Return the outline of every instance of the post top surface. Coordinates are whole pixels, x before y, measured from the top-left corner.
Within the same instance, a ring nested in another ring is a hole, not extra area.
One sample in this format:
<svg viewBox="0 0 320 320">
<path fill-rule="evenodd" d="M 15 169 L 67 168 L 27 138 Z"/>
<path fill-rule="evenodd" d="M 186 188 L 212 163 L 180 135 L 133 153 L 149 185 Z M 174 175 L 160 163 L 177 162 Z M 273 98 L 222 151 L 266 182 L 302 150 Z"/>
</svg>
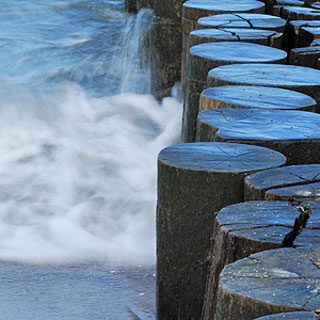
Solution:
<svg viewBox="0 0 320 320">
<path fill-rule="evenodd" d="M 234 172 L 238 173 L 245 172 L 251 172 L 280 166 L 284 164 L 286 160 L 285 156 L 280 153 L 267 148 L 250 145 L 229 143 L 207 142 L 201 143 L 189 143 L 171 146 L 168 147 L 162 150 L 159 155 L 159 162 L 165 165 L 192 171 L 223 172 Z"/>
<path fill-rule="evenodd" d="M 307 142 L 311 140 L 316 140 L 320 141 L 320 115 L 312 112 L 289 110 L 248 109 L 224 108 L 203 111 L 198 116 L 199 121 L 217 129 L 216 135 L 225 139 L 252 141 L 303 141 Z"/>
<path fill-rule="evenodd" d="M 259 108 L 260 109 L 295 109 L 307 106 L 312 106 L 316 104 L 316 101 L 311 97 L 302 93 L 290 90 L 279 88 L 258 86 L 232 85 L 227 85 L 223 86 L 213 87 L 204 90 L 201 94 L 202 97 L 221 101 L 239 106 Z"/>
<path fill-rule="evenodd" d="M 237 62 L 275 62 L 286 58 L 287 54 L 285 51 L 278 49 L 253 43 L 241 42 L 223 42 L 205 43 L 194 46 L 190 48 L 190 54 L 196 56 L 207 59 L 211 60 L 215 60 Z"/>
<path fill-rule="evenodd" d="M 320 86 L 320 70 L 308 67 L 290 65 L 272 64 L 257 63 L 253 64 L 234 64 L 221 66 L 210 70 L 208 74 L 208 78 L 215 78 L 235 83 L 250 84 L 268 86 L 280 86 L 284 87 L 305 86 Z"/>
</svg>

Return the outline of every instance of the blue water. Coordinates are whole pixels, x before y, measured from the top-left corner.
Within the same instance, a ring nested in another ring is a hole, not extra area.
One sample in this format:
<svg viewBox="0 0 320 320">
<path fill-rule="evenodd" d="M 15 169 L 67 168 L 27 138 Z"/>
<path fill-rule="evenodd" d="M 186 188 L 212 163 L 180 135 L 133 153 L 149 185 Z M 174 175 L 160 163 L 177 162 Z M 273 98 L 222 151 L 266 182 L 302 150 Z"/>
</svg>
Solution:
<svg viewBox="0 0 320 320">
<path fill-rule="evenodd" d="M 164 147 L 175 142 L 178 136 L 181 105 L 175 98 L 166 98 L 160 103 L 148 93 L 150 89 L 150 77 L 146 52 L 141 47 L 152 16 L 152 11 L 142 10 L 137 17 L 126 15 L 123 1 L 88 0 L 0 0 L 0 240 L 0 319 L 155 319 L 155 300 L 154 296 L 156 160 L 158 152 Z"/>
</svg>

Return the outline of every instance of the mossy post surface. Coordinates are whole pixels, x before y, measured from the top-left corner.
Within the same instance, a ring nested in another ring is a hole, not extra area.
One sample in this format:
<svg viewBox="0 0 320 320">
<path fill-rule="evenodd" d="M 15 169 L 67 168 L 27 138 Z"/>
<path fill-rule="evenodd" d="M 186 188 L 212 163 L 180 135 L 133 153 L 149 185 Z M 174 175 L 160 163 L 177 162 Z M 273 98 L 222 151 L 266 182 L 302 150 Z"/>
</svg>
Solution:
<svg viewBox="0 0 320 320">
<path fill-rule="evenodd" d="M 287 156 L 287 164 L 301 164 L 320 163 L 320 114 L 310 112 L 291 110 L 274 110 L 223 108 L 221 109 L 209 110 L 201 112 L 198 117 L 197 136 L 196 141 L 208 141 L 227 142 L 251 144 L 263 146 L 280 152 Z"/>
<path fill-rule="evenodd" d="M 227 265 L 221 273 L 218 292 L 218 300 L 215 320 L 250 320 L 267 315 L 279 313 L 298 311 L 313 311 L 318 310 L 320 299 L 318 291 L 320 278 L 320 270 L 318 266 L 320 254 L 320 246 L 313 246 L 306 248 L 283 248 L 261 252 Z"/>
<path fill-rule="evenodd" d="M 210 239 L 213 228 L 214 212 L 227 205 L 243 201 L 244 176 L 248 173 L 280 166 L 285 163 L 285 157 L 279 153 L 265 148 L 235 144 L 213 143 L 194 143 L 168 147 L 160 152 L 158 162 L 158 195 L 157 218 L 157 297 L 158 319 L 178 320 L 195 319 L 200 318 L 205 290 L 211 244 Z"/>
<path fill-rule="evenodd" d="M 281 201 L 249 201 L 225 207 L 216 214 L 214 220 L 212 249 L 210 260 L 210 269 L 208 277 L 202 320 L 208 320 L 213 319 L 216 307 L 217 290 L 219 282 L 219 276 L 224 266 L 240 259 L 247 257 L 251 254 L 270 249 L 280 248 L 284 238 L 293 228 L 296 217 L 300 214 L 296 207 L 287 202 Z M 309 205 L 312 207 L 312 215 L 308 222 L 307 228 L 303 230 L 294 243 L 297 246 L 301 246 L 308 247 L 314 245 L 320 245 L 320 238 L 317 236 L 320 231 L 320 204 L 315 202 Z"/>
</svg>

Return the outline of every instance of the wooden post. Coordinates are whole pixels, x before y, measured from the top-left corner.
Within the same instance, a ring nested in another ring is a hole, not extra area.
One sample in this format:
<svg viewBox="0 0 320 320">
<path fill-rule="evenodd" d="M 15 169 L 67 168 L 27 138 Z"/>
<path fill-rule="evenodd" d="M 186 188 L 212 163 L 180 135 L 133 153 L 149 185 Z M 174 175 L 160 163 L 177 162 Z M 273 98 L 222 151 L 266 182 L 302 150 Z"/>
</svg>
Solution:
<svg viewBox="0 0 320 320">
<path fill-rule="evenodd" d="M 225 207 L 220 212 L 215 215 L 212 239 L 212 247 L 210 259 L 210 268 L 207 285 L 202 320 L 208 320 L 213 319 L 216 307 L 217 291 L 219 280 L 219 276 L 224 266 L 240 259 L 247 257 L 251 254 L 270 249 L 280 248 L 284 238 L 292 229 L 294 225 L 296 217 L 300 214 L 297 208 L 287 202 L 279 201 L 251 201 Z M 303 229 L 299 236 L 294 243 L 297 246 L 302 246 L 306 247 L 320 244 L 320 239 L 316 233 L 320 231 L 320 227 L 317 223 L 320 217 L 320 210 L 319 203 L 314 202 L 311 206 L 312 208 L 312 214 L 308 221 L 308 228 Z M 250 292 L 250 283 L 247 289 Z"/>
<path fill-rule="evenodd" d="M 150 33 L 150 54 L 152 78 L 151 91 L 159 99 L 165 96 L 169 96 L 171 89 L 176 82 L 180 81 L 181 67 L 181 49 L 182 45 L 181 38 L 181 21 L 182 5 L 185 0 L 154 0 L 154 9 L 156 17 L 154 19 Z"/>
<path fill-rule="evenodd" d="M 212 28 L 210 29 L 201 29 L 193 31 L 189 34 L 189 43 L 190 47 L 204 43 L 214 42 L 229 41 L 240 41 L 254 43 L 258 44 L 272 47 L 280 49 L 282 46 L 283 38 L 283 34 L 275 31 L 249 28 Z"/>
<path fill-rule="evenodd" d="M 168 147 L 160 152 L 158 162 L 158 194 L 157 217 L 157 296 L 158 320 L 171 319 L 183 320 L 200 318 L 207 276 L 210 247 L 210 238 L 212 234 L 214 212 L 227 205 L 243 201 L 244 176 L 248 173 L 269 168 L 281 166 L 285 161 L 285 157 L 277 152 L 260 147 L 234 144 L 214 143 L 195 143 L 191 144 L 184 144 Z"/>
<path fill-rule="evenodd" d="M 304 93 L 314 98 L 319 106 L 320 100 L 320 71 L 312 68 L 292 65 L 264 64 L 255 63 L 257 64 L 236 64 L 223 66 L 210 70 L 208 74 L 208 86 L 212 87 L 220 85 L 254 85 L 284 88 Z"/>
<path fill-rule="evenodd" d="M 198 117 L 197 136 L 196 141 L 206 141 L 227 142 L 253 144 L 263 146 L 283 153 L 287 158 L 287 164 L 297 164 L 320 163 L 320 132 L 318 129 L 320 126 L 320 114 L 310 112 L 286 110 L 246 109 L 232 109 L 221 109 L 209 110 L 201 112 Z"/>
<path fill-rule="evenodd" d="M 311 46 L 313 47 L 308 47 L 292 49 L 290 52 L 289 63 L 297 65 L 310 67 L 317 68 L 318 60 L 320 57 L 320 46 Z"/>
<path fill-rule="evenodd" d="M 188 76 L 186 80 L 186 85 L 183 116 L 182 131 L 182 140 L 185 142 L 193 142 L 195 139 L 196 119 L 198 112 L 200 94 L 206 84 L 208 71 L 212 68 L 227 64 L 255 62 L 285 63 L 287 54 L 283 51 L 278 49 L 251 43 L 239 42 L 216 42 L 214 43 L 206 43 L 191 47 L 188 65 Z"/>
<path fill-rule="evenodd" d="M 298 165 L 286 166 L 276 169 L 265 170 L 265 171 L 247 176 L 245 180 L 245 201 L 254 200 L 262 200 L 270 198 L 266 194 L 271 194 L 285 188 L 296 187 L 301 187 L 306 188 L 305 197 L 313 195 L 308 189 L 310 185 L 320 182 L 320 165 L 316 164 L 310 164 L 308 165 Z M 303 193 L 301 193 L 299 198 L 303 199 Z M 290 194 L 294 197 L 298 195 Z"/>
<path fill-rule="evenodd" d="M 208 2 L 204 2 L 195 0 L 186 1 L 183 5 L 182 22 L 182 45 L 181 76 L 181 80 L 182 90 L 185 90 L 185 84 L 187 73 L 188 55 L 190 47 L 188 38 L 190 32 L 195 30 L 197 25 L 197 20 L 202 17 L 216 15 L 226 13 L 231 13 L 235 12 L 240 13 L 248 12 L 255 13 L 264 13 L 265 9 L 264 3 L 254 0 L 242 0 L 241 2 L 234 0 L 225 0 L 223 3 L 219 0 L 211 0 Z"/>
<path fill-rule="evenodd" d="M 268 109 L 291 110 L 298 110 L 315 112 L 316 102 L 313 98 L 304 94 L 290 90 L 279 88 L 256 86 L 248 86 L 231 85 L 227 86 L 222 86 L 207 88 L 201 93 L 200 98 L 199 112 L 206 110 L 222 108 L 249 108 Z"/>
<path fill-rule="evenodd" d="M 249 28 L 269 30 L 279 32 L 285 32 L 286 26 L 286 20 L 271 15 L 254 13 L 235 13 L 231 14 L 221 14 L 207 17 L 203 17 L 197 20 L 197 29 L 218 28 Z"/>
<path fill-rule="evenodd" d="M 215 320 L 251 320 L 265 315 L 279 313 L 297 311 L 316 311 L 319 307 L 319 302 L 318 287 L 320 279 L 320 270 L 318 266 L 320 254 L 320 246 L 313 246 L 308 248 L 284 248 L 266 251 L 255 254 L 226 266 L 220 276 L 220 280 L 218 292 L 218 300 Z"/>
</svg>

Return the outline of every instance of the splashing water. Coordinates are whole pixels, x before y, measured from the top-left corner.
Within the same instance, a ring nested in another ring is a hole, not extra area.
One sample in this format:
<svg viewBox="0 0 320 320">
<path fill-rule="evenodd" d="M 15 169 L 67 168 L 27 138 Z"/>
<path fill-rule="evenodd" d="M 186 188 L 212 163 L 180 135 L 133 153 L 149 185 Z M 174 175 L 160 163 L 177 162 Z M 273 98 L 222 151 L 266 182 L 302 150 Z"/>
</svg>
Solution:
<svg viewBox="0 0 320 320">
<path fill-rule="evenodd" d="M 4 261 L 63 264 L 70 263 L 105 262 L 118 265 L 134 265 L 147 264 L 154 261 L 155 241 L 154 218 L 155 208 L 156 160 L 158 152 L 165 146 L 174 143 L 178 135 L 181 106 L 175 98 L 165 98 L 161 104 L 148 94 L 140 95 L 148 91 L 149 75 L 143 72 L 139 63 L 138 44 L 142 42 L 143 36 L 135 38 L 127 29 L 138 35 L 137 27 L 146 26 L 151 12 L 142 11 L 135 25 L 130 20 L 126 26 L 124 14 L 118 7 L 120 1 L 73 1 L 67 2 L 44 0 L 35 5 L 31 0 L 25 10 L 18 9 L 14 4 L 7 2 L 8 9 L 6 18 L 0 24 L 0 38 L 3 48 L 0 55 L 0 61 L 6 62 L 0 74 L 0 259 Z M 10 24 L 10 15 L 16 24 L 14 31 L 5 31 Z M 126 37 L 118 35 L 115 25 L 124 28 Z M 81 22 L 70 24 L 65 22 L 72 18 Z"/>
</svg>

